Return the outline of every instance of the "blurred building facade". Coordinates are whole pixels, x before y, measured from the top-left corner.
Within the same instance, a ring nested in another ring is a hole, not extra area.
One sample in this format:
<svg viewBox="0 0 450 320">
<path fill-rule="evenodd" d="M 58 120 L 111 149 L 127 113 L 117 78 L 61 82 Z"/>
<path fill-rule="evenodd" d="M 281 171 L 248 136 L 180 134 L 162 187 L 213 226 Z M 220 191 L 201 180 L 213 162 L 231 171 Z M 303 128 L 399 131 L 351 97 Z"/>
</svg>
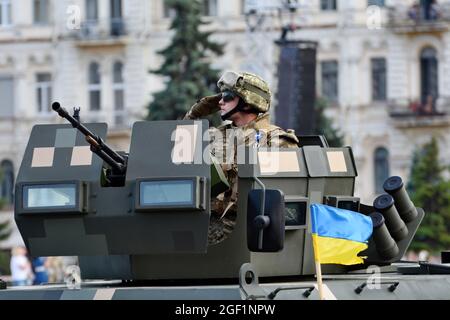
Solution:
<svg viewBox="0 0 450 320">
<path fill-rule="evenodd" d="M 287 35 L 291 38 L 318 41 L 317 94 L 329 101 L 326 113 L 345 136 L 345 142 L 353 148 L 359 175 L 355 189 L 363 202 L 370 204 L 376 195 L 382 192 L 382 183 L 390 174 L 408 178 L 413 150 L 435 135 L 439 138 L 443 162 L 449 157 L 450 131 L 450 1 L 360 0 L 263 1 L 225 0 L 203 0 L 205 19 L 212 22 L 207 28 L 215 31 L 213 39 L 225 44 L 225 55 L 212 62 L 217 69 L 250 70 L 268 79 L 274 92 L 276 91 L 277 49 L 273 42 L 280 37 L 282 27 L 292 22 L 300 27 Z M 32 126 L 37 123 L 63 122 L 49 110 L 51 101 L 60 101 L 65 108 L 80 107 L 82 121 L 106 121 L 109 125 L 109 143 L 118 150 L 128 150 L 131 123 L 145 117 L 152 93 L 163 88 L 165 80 L 148 73 L 163 61 L 157 52 L 169 43 L 171 34 L 168 30 L 173 13 L 159 0 L 0 0 L 0 163 L 3 173 L 3 181 L 0 186 L 0 197 L 7 199 L 6 210 L 0 211 L 0 219 L 12 219 L 13 185 Z M 16 232 L 3 246 L 20 243 L 20 235 Z M 297 10 L 278 13 L 283 4 Z"/>
</svg>

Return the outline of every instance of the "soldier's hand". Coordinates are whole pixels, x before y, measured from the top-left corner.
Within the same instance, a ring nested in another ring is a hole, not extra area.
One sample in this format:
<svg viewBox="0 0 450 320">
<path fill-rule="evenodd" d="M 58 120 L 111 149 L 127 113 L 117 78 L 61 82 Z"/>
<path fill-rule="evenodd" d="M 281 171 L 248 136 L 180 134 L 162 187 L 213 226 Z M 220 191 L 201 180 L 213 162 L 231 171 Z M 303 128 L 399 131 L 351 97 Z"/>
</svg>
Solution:
<svg viewBox="0 0 450 320">
<path fill-rule="evenodd" d="M 216 112 L 220 110 L 219 103 L 220 99 L 221 101 L 222 95 L 223 94 L 215 94 L 217 95 L 209 96 L 205 97 L 201 99 L 195 104 L 193 105 L 188 113 L 185 117 L 185 118 L 190 119 L 196 119 L 204 117 Z"/>
</svg>

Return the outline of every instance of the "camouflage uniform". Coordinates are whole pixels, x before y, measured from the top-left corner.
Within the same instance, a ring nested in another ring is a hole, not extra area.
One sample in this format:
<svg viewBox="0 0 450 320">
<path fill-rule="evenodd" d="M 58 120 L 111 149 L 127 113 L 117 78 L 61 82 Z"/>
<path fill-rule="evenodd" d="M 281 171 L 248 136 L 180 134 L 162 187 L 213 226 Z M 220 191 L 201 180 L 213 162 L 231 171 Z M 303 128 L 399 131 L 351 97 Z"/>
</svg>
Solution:
<svg viewBox="0 0 450 320">
<path fill-rule="evenodd" d="M 218 159 L 230 185 L 230 189 L 211 200 L 211 218 L 207 242 L 211 245 L 223 241 L 232 230 L 235 224 L 237 211 L 236 203 L 238 195 L 237 170 L 237 146 L 254 146 L 257 142 L 259 147 L 295 148 L 298 144 L 298 139 L 292 130 L 285 131 L 274 125 L 270 124 L 270 117 L 268 111 L 270 104 L 270 92 L 266 83 L 258 77 L 248 73 L 240 74 L 228 72 L 219 81 L 218 86 L 222 89 L 233 89 L 248 105 L 252 106 L 258 111 L 262 111 L 255 120 L 242 127 L 237 127 L 231 124 L 226 124 L 210 130 L 211 137 L 215 137 L 211 143 L 211 153 Z M 186 115 L 184 119 L 198 119 L 205 115 L 219 110 L 218 105 L 221 95 L 204 98 L 197 102 Z M 235 81 L 243 80 L 241 85 L 228 86 L 225 84 Z"/>
</svg>

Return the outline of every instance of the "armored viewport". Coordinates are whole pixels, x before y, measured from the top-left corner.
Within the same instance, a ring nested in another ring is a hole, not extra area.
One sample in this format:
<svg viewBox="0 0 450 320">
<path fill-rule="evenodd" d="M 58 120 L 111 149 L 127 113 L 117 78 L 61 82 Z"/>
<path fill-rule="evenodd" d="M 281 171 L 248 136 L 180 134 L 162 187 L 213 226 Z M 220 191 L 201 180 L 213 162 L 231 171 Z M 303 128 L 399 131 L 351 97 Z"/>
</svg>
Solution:
<svg viewBox="0 0 450 320">
<path fill-rule="evenodd" d="M 16 188 L 15 219 L 29 252 L 34 256 L 78 256 L 83 279 L 212 279 L 237 278 L 241 265 L 250 262 L 262 277 L 311 275 L 315 274 L 309 220 L 309 204 L 320 203 L 373 215 L 377 229 L 366 253 L 368 264 L 387 264 L 400 260 L 407 248 L 424 214 L 422 210 L 416 210 L 400 185 L 386 187 L 392 195 L 387 202 L 377 203 L 375 207 L 363 205 L 354 194 L 355 178 L 357 174 L 351 148 L 329 148 L 324 138 L 303 137 L 301 148 L 277 150 L 246 148 L 244 153 L 245 163 L 238 166 L 238 215 L 234 231 L 227 239 L 216 245 L 208 246 L 207 238 L 210 215 L 211 186 L 211 163 L 202 155 L 209 142 L 207 136 L 208 122 L 204 121 L 180 121 L 136 122 L 133 127 L 129 155 L 124 155 L 123 183 L 105 185 L 102 181 L 105 169 L 111 169 L 111 163 L 92 153 L 92 141 L 88 143 L 83 132 L 68 125 L 38 125 L 34 127 L 19 171 Z M 260 234 L 252 223 L 261 208 L 257 206 L 261 194 L 259 181 L 266 187 L 265 214 L 271 221 L 272 227 Z M 107 124 L 95 123 L 84 126 L 98 138 L 105 140 Z M 324 272 L 340 273 L 348 271 L 344 266 L 324 265 Z M 400 234 L 394 234 L 399 227 L 404 229 Z"/>
</svg>

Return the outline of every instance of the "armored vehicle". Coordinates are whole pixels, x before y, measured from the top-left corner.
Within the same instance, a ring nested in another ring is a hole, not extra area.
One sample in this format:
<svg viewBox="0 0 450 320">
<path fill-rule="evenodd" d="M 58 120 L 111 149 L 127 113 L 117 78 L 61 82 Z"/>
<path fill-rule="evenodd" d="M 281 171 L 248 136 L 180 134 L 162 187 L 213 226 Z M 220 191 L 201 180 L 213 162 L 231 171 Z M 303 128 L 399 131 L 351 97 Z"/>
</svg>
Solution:
<svg viewBox="0 0 450 320">
<path fill-rule="evenodd" d="M 208 121 L 180 121 L 136 122 L 132 129 L 130 149 L 128 153 L 114 151 L 105 142 L 108 126 L 104 123 L 92 123 L 84 125 L 56 102 L 52 108 L 71 124 L 36 125 L 32 131 L 16 182 L 15 220 L 28 250 L 32 256 L 78 256 L 82 283 L 59 284 L 26 288 L 0 290 L 0 299 L 289 299 L 318 299 L 309 212 L 311 204 L 321 204 L 362 213 L 372 218 L 373 232 L 363 256 L 367 256 L 365 264 L 356 266 L 323 265 L 325 295 L 327 299 L 450 299 L 450 267 L 444 264 L 436 265 L 422 262 L 401 261 L 426 213 L 411 202 L 400 177 L 391 177 L 384 184 L 385 193 L 377 198 L 372 205 L 365 205 L 354 195 L 357 172 L 351 147 L 330 148 L 325 138 L 318 136 L 302 136 L 298 149 L 269 149 L 253 147 L 243 148 L 238 168 L 238 213 L 235 227 L 231 234 L 220 243 L 208 246 L 208 227 L 210 222 L 211 198 L 227 188 L 220 166 L 209 158 Z"/>
</svg>

